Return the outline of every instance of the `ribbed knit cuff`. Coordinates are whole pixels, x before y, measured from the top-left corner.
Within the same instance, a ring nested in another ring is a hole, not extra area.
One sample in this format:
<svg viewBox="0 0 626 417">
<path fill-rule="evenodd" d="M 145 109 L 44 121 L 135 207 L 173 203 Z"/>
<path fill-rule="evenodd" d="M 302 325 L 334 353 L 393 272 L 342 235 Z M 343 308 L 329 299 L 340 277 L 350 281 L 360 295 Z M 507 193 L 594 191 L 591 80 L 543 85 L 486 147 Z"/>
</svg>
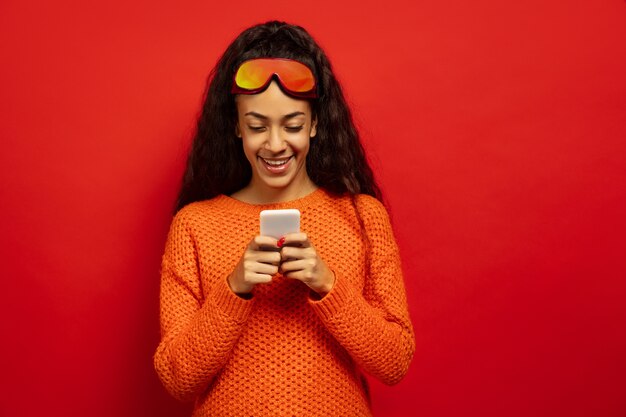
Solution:
<svg viewBox="0 0 626 417">
<path fill-rule="evenodd" d="M 254 301 L 253 299 L 244 299 L 236 295 L 230 288 L 226 279 L 221 279 L 216 283 L 211 292 L 213 301 L 216 306 L 228 316 L 237 322 L 242 322 L 246 320 L 252 308 Z"/>
<path fill-rule="evenodd" d="M 343 279 L 340 277 L 336 277 L 335 284 L 329 293 L 319 300 L 309 299 L 309 302 L 314 309 L 323 321 L 328 321 L 345 309 L 346 305 L 355 298 L 354 290 L 347 280 Z"/>
</svg>

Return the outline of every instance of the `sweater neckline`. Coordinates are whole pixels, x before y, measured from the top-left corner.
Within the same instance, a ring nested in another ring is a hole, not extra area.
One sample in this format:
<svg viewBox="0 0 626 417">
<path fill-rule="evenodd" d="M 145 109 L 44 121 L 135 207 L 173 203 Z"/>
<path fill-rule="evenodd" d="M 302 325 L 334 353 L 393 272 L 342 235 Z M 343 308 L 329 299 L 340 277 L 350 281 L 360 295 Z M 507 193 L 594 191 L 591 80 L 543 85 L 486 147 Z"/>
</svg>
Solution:
<svg viewBox="0 0 626 417">
<path fill-rule="evenodd" d="M 262 204 L 247 203 L 224 194 L 220 194 L 219 197 L 228 207 L 234 210 L 259 212 L 260 210 L 277 209 L 283 209 L 292 208 L 301 210 L 310 206 L 315 205 L 323 200 L 325 193 L 322 187 L 319 187 L 307 195 L 296 199 L 288 201 Z"/>
</svg>

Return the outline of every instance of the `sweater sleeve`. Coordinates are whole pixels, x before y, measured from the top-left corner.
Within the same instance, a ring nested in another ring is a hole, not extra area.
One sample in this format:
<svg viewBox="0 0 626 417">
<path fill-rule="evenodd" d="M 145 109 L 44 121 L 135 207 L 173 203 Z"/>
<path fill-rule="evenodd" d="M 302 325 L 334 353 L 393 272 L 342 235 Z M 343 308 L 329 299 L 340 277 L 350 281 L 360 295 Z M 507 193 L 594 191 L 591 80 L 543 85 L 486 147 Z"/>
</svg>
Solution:
<svg viewBox="0 0 626 417">
<path fill-rule="evenodd" d="M 387 212 L 382 204 L 369 196 L 359 196 L 357 202 L 369 244 L 369 270 L 362 293 L 343 276 L 337 276 L 333 289 L 320 300 L 310 300 L 311 305 L 325 325 L 361 368 L 386 384 L 391 385 L 400 381 L 407 372 L 415 349 L 414 333 L 409 315 L 399 253 Z"/>
<path fill-rule="evenodd" d="M 166 389 L 176 398 L 183 401 L 192 400 L 204 390 L 226 362 L 230 352 L 239 337 L 252 306 L 253 300 L 244 300 L 231 291 L 225 278 L 216 280 L 212 287 L 202 289 L 195 241 L 185 219 L 185 209 L 177 213 L 172 222 L 166 244 L 161 267 L 160 307 L 161 339 L 154 356 L 155 369 Z"/>
</svg>

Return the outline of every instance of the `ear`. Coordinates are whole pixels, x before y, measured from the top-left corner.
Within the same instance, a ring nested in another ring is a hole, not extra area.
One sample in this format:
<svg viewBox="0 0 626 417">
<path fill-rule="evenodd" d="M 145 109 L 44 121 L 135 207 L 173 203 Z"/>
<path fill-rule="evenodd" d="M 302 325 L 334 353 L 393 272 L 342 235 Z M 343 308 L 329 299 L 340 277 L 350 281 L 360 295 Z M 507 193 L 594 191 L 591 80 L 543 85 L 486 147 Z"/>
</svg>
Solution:
<svg viewBox="0 0 626 417">
<path fill-rule="evenodd" d="M 241 138 L 241 132 L 240 132 L 238 123 L 236 123 L 235 126 L 235 135 L 239 138 Z"/>
<path fill-rule="evenodd" d="M 312 138 L 316 136 L 317 132 L 317 118 L 316 118 L 312 119 L 310 134 L 310 138 Z"/>
</svg>

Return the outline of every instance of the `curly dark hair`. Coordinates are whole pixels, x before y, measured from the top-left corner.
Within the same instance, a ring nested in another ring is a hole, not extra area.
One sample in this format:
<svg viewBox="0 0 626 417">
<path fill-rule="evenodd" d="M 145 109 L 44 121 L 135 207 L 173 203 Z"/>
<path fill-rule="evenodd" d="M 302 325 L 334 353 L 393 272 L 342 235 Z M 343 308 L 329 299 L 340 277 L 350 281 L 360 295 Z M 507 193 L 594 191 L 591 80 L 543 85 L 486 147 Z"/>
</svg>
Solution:
<svg viewBox="0 0 626 417">
<path fill-rule="evenodd" d="M 180 192 L 176 204 L 175 213 L 189 203 L 211 198 L 221 194 L 229 195 L 245 187 L 251 179 L 251 167 L 244 154 L 241 139 L 234 134 L 237 117 L 235 98 L 230 89 L 235 71 L 243 61 L 261 57 L 290 58 L 304 63 L 312 69 L 318 84 L 318 98 L 310 100 L 313 117 L 317 118 L 317 134 L 311 142 L 306 161 L 307 173 L 315 184 L 334 194 L 369 194 L 382 202 L 382 195 L 373 175 L 340 85 L 334 75 L 329 61 L 324 52 L 307 31 L 299 26 L 277 21 L 270 21 L 246 29 L 230 44 L 209 75 L 202 108 L 189 154 Z"/>
</svg>

